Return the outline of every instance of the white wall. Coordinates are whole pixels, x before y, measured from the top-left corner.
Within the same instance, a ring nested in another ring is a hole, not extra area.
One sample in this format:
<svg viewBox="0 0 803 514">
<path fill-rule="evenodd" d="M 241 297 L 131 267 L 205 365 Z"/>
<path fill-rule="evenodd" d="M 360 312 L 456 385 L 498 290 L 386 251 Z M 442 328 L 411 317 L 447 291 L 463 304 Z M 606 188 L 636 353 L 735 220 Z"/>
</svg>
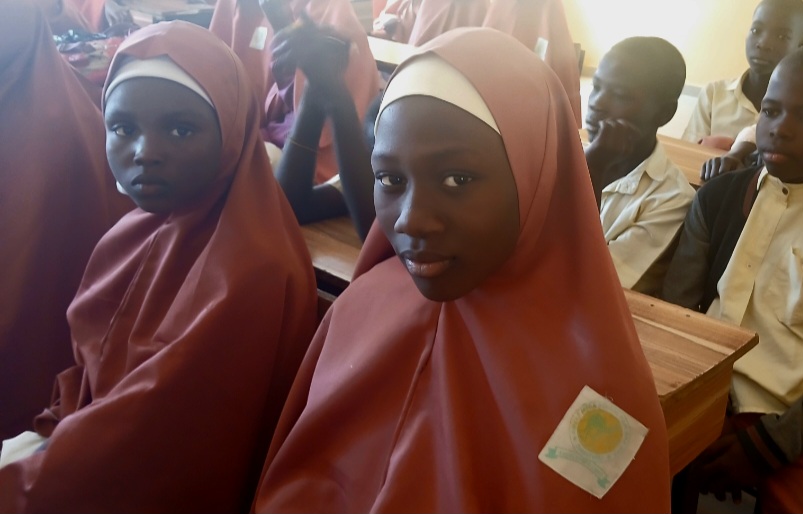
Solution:
<svg viewBox="0 0 803 514">
<path fill-rule="evenodd" d="M 748 32 L 754 10 L 759 0 L 563 0 L 572 36 L 586 50 L 584 67 L 596 68 L 600 58 L 613 44 L 627 37 L 639 35 L 663 37 L 673 43 L 683 53 L 687 66 L 687 85 L 701 86 L 714 80 L 738 76 L 747 68 L 745 53 L 745 39 Z"/>
</svg>

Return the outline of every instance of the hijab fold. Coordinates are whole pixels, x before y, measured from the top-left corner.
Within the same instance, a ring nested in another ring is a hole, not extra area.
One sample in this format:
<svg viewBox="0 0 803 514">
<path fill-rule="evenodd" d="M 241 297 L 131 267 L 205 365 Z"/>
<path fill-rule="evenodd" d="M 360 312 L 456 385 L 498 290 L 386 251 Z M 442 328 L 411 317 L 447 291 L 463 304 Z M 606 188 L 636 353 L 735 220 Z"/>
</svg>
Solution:
<svg viewBox="0 0 803 514">
<path fill-rule="evenodd" d="M 483 25 L 510 34 L 531 50 L 535 50 L 540 40 L 546 43 L 545 61 L 559 78 L 569 98 L 578 128 L 582 126 L 581 116 L 580 73 L 577 54 L 566 18 L 562 0 L 494 0 L 489 9 Z"/>
<path fill-rule="evenodd" d="M 28 1 L 0 0 L 0 34 L 4 35 L 0 49 L 0 229 L 0 403 L 0 440 L 12 437 L 31 427 L 32 420 L 49 402 L 56 374 L 73 364 L 66 310 L 77 290 L 91 252 L 100 238 L 124 213 L 133 208 L 129 200 L 117 193 L 105 156 L 105 129 L 101 113 L 85 91 L 74 72 L 57 51 L 44 15 Z"/>
</svg>

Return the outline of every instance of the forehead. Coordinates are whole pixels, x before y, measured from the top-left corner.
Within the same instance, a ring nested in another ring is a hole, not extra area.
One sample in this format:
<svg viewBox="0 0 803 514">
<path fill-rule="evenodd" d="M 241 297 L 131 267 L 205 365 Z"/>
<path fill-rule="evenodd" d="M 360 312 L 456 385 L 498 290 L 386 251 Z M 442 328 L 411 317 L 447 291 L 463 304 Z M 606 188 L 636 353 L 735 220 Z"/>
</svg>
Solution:
<svg viewBox="0 0 803 514">
<path fill-rule="evenodd" d="M 123 81 L 111 91 L 106 101 L 106 111 L 113 110 L 123 107 L 128 111 L 138 112 L 151 111 L 170 111 L 179 110 L 193 112 L 202 115 L 214 115 L 215 111 L 210 104 L 199 95 L 185 86 L 166 79 L 150 77 L 138 77 Z"/>
<path fill-rule="evenodd" d="M 383 157 L 401 154 L 408 156 L 424 157 L 437 154 L 449 153 L 482 154 L 482 149 L 491 146 L 503 146 L 500 135 L 492 128 L 475 116 L 452 104 L 432 97 L 419 95 L 404 97 L 390 104 L 380 113 L 376 127 L 376 140 L 373 153 L 375 157 Z"/>
<path fill-rule="evenodd" d="M 781 4 L 770 2 L 764 2 L 758 6 L 754 12 L 752 21 L 754 25 L 761 25 L 765 27 L 779 31 L 785 31 L 800 30 L 803 26 L 803 17 L 798 10 L 793 14 L 790 9 L 786 8 Z"/>
<path fill-rule="evenodd" d="M 602 59 L 594 75 L 594 79 L 607 85 L 613 86 L 646 93 L 651 89 L 652 81 L 650 75 L 650 70 L 637 59 L 623 51 L 614 49 L 606 54 Z"/>
<path fill-rule="evenodd" d="M 785 104 L 791 106 L 799 106 L 803 105 L 803 66 L 793 63 L 785 62 L 777 67 L 770 80 L 764 99 L 766 101 L 773 101 Z"/>
</svg>

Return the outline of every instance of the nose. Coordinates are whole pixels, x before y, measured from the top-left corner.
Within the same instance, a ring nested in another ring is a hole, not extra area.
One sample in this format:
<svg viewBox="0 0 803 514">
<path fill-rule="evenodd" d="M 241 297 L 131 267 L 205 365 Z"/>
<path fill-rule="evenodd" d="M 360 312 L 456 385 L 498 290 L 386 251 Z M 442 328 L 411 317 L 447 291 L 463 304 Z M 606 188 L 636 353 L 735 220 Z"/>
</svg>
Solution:
<svg viewBox="0 0 803 514">
<path fill-rule="evenodd" d="M 134 163 L 138 166 L 152 166 L 161 163 L 164 159 L 159 138 L 155 135 L 144 132 L 139 135 L 135 144 Z"/>
<path fill-rule="evenodd" d="M 760 49 L 769 51 L 773 49 L 773 37 L 770 31 L 764 30 L 760 34 L 756 35 L 755 46 Z"/>
<path fill-rule="evenodd" d="M 434 234 L 444 231 L 445 225 L 442 217 L 438 211 L 439 204 L 437 198 L 420 187 L 408 186 L 408 190 L 401 200 L 401 209 L 398 217 L 394 225 L 395 232 L 407 235 L 415 239 L 426 239 Z"/>
</svg>

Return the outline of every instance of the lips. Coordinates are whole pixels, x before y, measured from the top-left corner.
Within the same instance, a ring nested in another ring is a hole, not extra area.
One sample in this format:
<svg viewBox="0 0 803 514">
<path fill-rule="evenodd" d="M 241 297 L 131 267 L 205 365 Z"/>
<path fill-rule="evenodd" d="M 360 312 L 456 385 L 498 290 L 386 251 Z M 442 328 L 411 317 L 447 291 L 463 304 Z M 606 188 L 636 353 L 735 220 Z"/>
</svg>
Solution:
<svg viewBox="0 0 803 514">
<path fill-rule="evenodd" d="M 762 157 L 765 163 L 776 164 L 784 164 L 790 161 L 790 158 L 787 154 L 774 151 L 762 151 Z"/>
<path fill-rule="evenodd" d="M 139 193 L 147 196 L 164 194 L 168 189 L 168 183 L 162 179 L 157 177 L 141 175 L 139 175 L 131 181 L 131 185 L 134 190 Z"/>
<path fill-rule="evenodd" d="M 400 256 L 408 271 L 414 277 L 430 279 L 435 278 L 443 274 L 452 266 L 454 259 L 438 253 L 405 251 Z"/>
<path fill-rule="evenodd" d="M 761 67 L 768 67 L 775 66 L 773 62 L 767 59 L 759 57 L 751 57 L 749 60 L 751 64 Z"/>
</svg>

